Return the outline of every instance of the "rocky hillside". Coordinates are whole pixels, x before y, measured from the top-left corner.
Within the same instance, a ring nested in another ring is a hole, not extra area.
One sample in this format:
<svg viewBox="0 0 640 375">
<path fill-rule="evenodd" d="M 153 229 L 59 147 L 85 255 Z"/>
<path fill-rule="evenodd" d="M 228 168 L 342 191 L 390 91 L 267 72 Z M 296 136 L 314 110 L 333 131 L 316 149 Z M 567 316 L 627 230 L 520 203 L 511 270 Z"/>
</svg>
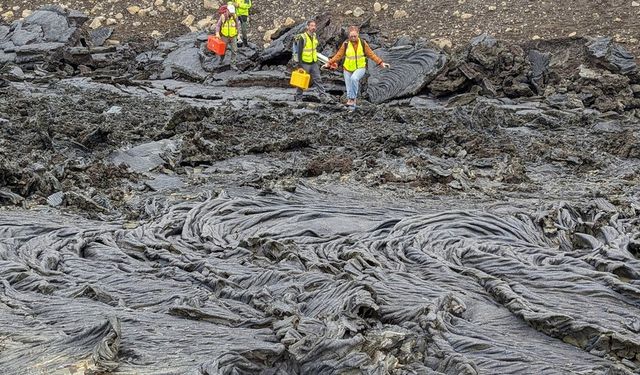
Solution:
<svg viewBox="0 0 640 375">
<path fill-rule="evenodd" d="M 451 0 L 408 0 L 390 3 L 385 0 L 291 1 L 257 0 L 253 9 L 253 21 L 249 38 L 258 45 L 270 41 L 270 36 L 281 24 L 298 22 L 314 15 L 326 12 L 343 19 L 344 26 L 351 23 L 360 24 L 369 21 L 371 25 L 381 30 L 383 39 L 391 41 L 402 35 L 427 38 L 435 41 L 442 46 L 455 46 L 468 42 L 470 38 L 486 32 L 502 40 L 520 42 L 527 40 L 548 39 L 578 36 L 609 36 L 637 55 L 640 50 L 639 38 L 640 32 L 640 0 L 579 0 L 570 2 L 517 0 L 513 1 Z M 160 38 L 182 34 L 190 30 L 210 28 L 215 19 L 215 11 L 220 4 L 219 0 L 110 0 L 106 1 L 72 0 L 63 1 L 53 0 L 57 4 L 83 11 L 91 16 L 90 24 L 94 28 L 108 26 L 114 29 L 110 44 L 142 38 Z M 7 0 L 0 3 L 0 14 L 6 23 L 24 17 L 50 0 Z"/>
</svg>

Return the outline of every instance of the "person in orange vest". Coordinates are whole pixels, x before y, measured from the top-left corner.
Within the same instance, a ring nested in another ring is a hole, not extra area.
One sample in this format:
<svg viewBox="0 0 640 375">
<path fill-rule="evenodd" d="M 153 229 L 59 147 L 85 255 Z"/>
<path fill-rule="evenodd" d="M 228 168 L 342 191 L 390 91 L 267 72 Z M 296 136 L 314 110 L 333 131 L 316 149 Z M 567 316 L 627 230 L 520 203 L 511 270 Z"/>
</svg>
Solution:
<svg viewBox="0 0 640 375">
<path fill-rule="evenodd" d="M 228 4 L 220 16 L 216 25 L 216 36 L 224 41 L 229 49 L 231 50 L 231 60 L 230 64 L 232 69 L 237 69 L 236 63 L 238 46 L 237 47 L 238 24 L 238 20 L 235 14 L 235 6 L 232 4 Z M 221 57 L 221 61 L 224 60 L 226 53 Z"/>
<path fill-rule="evenodd" d="M 359 34 L 359 28 L 351 25 L 348 29 L 348 40 L 344 41 L 339 49 L 334 56 L 330 58 L 324 66 L 326 68 L 335 68 L 338 62 L 344 57 L 343 68 L 343 73 L 347 94 L 347 105 L 355 109 L 359 88 L 359 82 L 366 72 L 367 61 L 367 57 L 373 61 L 382 68 L 387 68 L 391 67 L 374 53 L 366 42 L 360 39 Z"/>
</svg>

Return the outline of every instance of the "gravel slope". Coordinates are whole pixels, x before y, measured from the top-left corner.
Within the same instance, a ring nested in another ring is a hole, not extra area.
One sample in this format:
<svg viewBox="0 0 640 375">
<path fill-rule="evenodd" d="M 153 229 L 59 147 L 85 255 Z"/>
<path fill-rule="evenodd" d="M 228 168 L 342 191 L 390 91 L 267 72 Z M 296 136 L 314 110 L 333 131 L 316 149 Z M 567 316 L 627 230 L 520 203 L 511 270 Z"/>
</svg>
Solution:
<svg viewBox="0 0 640 375">
<path fill-rule="evenodd" d="M 391 41 L 402 35 L 437 39 L 442 45 L 466 43 L 471 37 L 487 32 L 501 39 L 518 42 L 533 39 L 551 39 L 572 36 L 611 36 L 636 54 L 640 49 L 640 24 L 637 20 L 640 13 L 640 0 L 581 0 L 568 2 L 519 0 L 512 1 L 448 0 L 433 1 L 427 0 L 408 0 L 387 3 L 383 0 L 309 1 L 269 1 L 257 0 L 253 8 L 253 20 L 250 37 L 254 42 L 264 43 L 265 34 L 287 21 L 298 22 L 319 13 L 330 12 L 345 25 L 362 23 L 370 17 L 372 25 L 380 28 L 386 40 Z M 103 1 L 69 0 L 56 3 L 84 11 L 100 21 L 93 24 L 113 27 L 115 31 L 112 38 L 118 41 L 183 34 L 189 30 L 188 23 L 193 28 L 209 28 L 212 20 L 206 18 L 215 14 L 219 0 L 194 0 L 178 1 L 156 0 L 117 0 Z M 6 21 L 14 20 L 50 1 L 7 0 L 0 3 L 0 13 Z"/>
</svg>

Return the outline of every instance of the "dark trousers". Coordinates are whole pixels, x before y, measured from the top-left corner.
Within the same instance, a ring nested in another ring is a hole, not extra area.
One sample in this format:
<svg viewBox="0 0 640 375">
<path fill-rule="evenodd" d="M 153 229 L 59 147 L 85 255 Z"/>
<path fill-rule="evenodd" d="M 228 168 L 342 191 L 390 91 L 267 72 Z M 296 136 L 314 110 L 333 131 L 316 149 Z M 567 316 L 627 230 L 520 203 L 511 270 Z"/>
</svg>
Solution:
<svg viewBox="0 0 640 375">
<path fill-rule="evenodd" d="M 247 30 L 249 26 L 249 18 L 248 16 L 240 15 L 242 16 L 238 16 L 238 18 L 241 24 L 241 28 L 242 44 L 243 46 L 247 46 L 248 41 L 247 36 Z"/>
<path fill-rule="evenodd" d="M 311 75 L 311 82 L 310 87 L 315 87 L 321 94 L 325 94 L 326 92 L 321 80 L 320 66 L 316 63 L 306 63 L 302 62 L 298 65 Z M 296 92 L 296 97 L 301 97 L 303 93 L 302 89 L 298 88 Z"/>
<path fill-rule="evenodd" d="M 224 60 L 228 50 L 231 52 L 231 65 L 234 66 L 236 65 L 237 55 L 238 51 L 237 42 L 237 37 L 231 37 L 221 36 L 221 38 L 227 45 L 227 51 L 225 51 L 225 55 L 221 55 L 221 62 Z"/>
</svg>

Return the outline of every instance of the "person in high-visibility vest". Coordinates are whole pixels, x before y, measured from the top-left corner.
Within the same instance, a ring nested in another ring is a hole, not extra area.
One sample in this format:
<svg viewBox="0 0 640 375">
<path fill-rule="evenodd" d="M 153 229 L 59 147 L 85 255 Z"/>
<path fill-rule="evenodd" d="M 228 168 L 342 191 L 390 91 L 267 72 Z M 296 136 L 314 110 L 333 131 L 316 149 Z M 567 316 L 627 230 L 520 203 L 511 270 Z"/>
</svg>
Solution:
<svg viewBox="0 0 640 375">
<path fill-rule="evenodd" d="M 231 50 L 231 60 L 230 64 L 232 69 L 237 69 L 236 63 L 237 57 L 237 42 L 238 28 L 237 30 L 238 20 L 235 14 L 235 6 L 232 4 L 228 4 L 225 11 L 220 16 L 216 25 L 216 36 L 222 39 L 227 44 L 227 48 Z M 221 61 L 224 60 L 226 53 L 221 57 Z"/>
<path fill-rule="evenodd" d="M 309 20 L 306 24 L 306 31 L 294 37 L 293 48 L 293 60 L 298 63 L 299 67 L 303 69 L 311 75 L 311 86 L 315 87 L 319 92 L 323 101 L 328 103 L 333 101 L 329 94 L 327 93 L 321 80 L 320 66 L 318 64 L 317 50 L 318 46 L 318 40 L 316 36 L 316 32 L 317 26 L 315 20 Z M 303 90 L 298 88 L 295 95 L 294 100 L 298 101 L 302 100 Z"/>
<path fill-rule="evenodd" d="M 249 11 L 252 5 L 252 0 L 236 0 L 235 5 L 237 15 L 241 24 L 242 46 L 248 46 L 247 31 L 249 24 Z"/>
<path fill-rule="evenodd" d="M 343 68 L 343 73 L 347 94 L 347 105 L 355 109 L 359 88 L 359 81 L 366 74 L 367 58 L 373 60 L 376 64 L 382 68 L 387 68 L 391 67 L 374 53 L 366 42 L 359 37 L 359 28 L 351 25 L 348 29 L 348 40 L 344 41 L 340 48 L 333 57 L 332 56 L 324 66 L 325 68 L 335 68 L 338 62 L 344 57 Z"/>
</svg>

